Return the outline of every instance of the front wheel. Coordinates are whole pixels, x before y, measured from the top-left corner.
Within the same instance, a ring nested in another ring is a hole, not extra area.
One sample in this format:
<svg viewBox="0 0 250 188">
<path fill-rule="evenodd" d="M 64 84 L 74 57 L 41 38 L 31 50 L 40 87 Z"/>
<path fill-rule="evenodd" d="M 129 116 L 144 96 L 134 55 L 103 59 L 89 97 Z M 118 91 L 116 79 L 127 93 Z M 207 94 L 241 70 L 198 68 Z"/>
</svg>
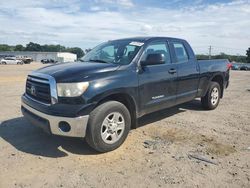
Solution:
<svg viewBox="0 0 250 188">
<path fill-rule="evenodd" d="M 119 147 L 126 139 L 130 129 L 131 125 L 131 117 L 129 112 L 125 105 L 119 102 L 115 101 L 108 101 L 95 108 L 90 114 L 89 123 L 88 123 L 86 139 L 87 143 L 95 150 L 101 152 L 106 152 L 111 151 Z"/>
<path fill-rule="evenodd" d="M 207 92 L 205 96 L 201 98 L 201 102 L 203 107 L 208 110 L 212 110 L 216 108 L 218 106 L 220 99 L 221 94 L 221 90 L 220 85 L 216 82 L 210 82 L 210 84 Z"/>
</svg>

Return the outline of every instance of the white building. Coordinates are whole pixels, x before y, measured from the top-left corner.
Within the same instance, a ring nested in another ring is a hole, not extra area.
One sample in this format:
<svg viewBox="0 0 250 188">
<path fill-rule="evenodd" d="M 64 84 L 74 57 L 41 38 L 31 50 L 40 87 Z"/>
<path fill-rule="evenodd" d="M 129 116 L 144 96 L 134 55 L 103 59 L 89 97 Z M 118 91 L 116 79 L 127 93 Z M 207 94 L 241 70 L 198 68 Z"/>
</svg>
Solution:
<svg viewBox="0 0 250 188">
<path fill-rule="evenodd" d="M 24 56 L 30 57 L 35 61 L 39 62 L 43 59 L 52 59 L 59 62 L 73 62 L 77 60 L 77 55 L 72 53 L 66 52 L 38 52 L 20 51 L 11 51 L 3 52 L 5 51 L 0 51 L 0 56 L 4 55 L 7 56 L 25 57 Z"/>
</svg>

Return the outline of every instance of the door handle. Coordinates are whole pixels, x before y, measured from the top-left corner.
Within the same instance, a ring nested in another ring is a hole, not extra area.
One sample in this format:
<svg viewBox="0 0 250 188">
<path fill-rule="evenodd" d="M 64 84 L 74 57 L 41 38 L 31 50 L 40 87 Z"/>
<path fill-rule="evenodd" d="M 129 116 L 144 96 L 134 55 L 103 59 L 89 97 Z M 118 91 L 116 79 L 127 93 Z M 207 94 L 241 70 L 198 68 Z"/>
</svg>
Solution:
<svg viewBox="0 0 250 188">
<path fill-rule="evenodd" d="M 177 72 L 176 69 L 170 69 L 168 72 L 171 74 L 175 74 Z"/>
</svg>

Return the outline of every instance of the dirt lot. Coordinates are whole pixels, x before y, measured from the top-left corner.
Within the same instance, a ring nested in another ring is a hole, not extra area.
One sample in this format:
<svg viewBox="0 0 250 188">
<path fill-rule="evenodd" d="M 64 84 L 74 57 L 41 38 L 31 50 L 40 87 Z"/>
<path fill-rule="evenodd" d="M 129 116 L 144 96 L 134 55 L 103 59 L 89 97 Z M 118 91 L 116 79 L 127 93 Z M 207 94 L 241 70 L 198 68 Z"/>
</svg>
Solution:
<svg viewBox="0 0 250 188">
<path fill-rule="evenodd" d="M 231 81 L 230 86 L 218 108 L 213 111 L 203 111 L 198 100 L 149 115 L 141 119 L 139 128 L 131 131 L 125 143 L 118 150 L 104 154 L 98 154 L 91 150 L 84 141 L 78 139 L 66 138 L 48 135 L 38 128 L 31 126 L 22 116 L 20 110 L 20 96 L 24 92 L 25 78 L 27 73 L 44 65 L 36 64 L 22 66 L 12 65 L 0 66 L 0 104 L 1 108 L 0 117 L 0 188 L 17 187 L 135 187 L 220 187 L 250 187 L 250 72 L 231 72 Z M 190 155 L 199 155 L 217 164 L 212 164 L 192 158 Z"/>
</svg>

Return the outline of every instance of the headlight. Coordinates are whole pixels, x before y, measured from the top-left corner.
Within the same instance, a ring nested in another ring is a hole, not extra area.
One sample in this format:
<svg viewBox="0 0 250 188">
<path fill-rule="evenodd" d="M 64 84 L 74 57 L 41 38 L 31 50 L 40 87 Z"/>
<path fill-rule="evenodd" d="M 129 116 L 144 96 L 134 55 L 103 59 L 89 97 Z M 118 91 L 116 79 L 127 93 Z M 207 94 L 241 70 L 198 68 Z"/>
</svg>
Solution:
<svg viewBox="0 0 250 188">
<path fill-rule="evenodd" d="M 82 95 L 87 89 L 89 85 L 89 83 L 87 82 L 81 82 L 79 83 L 58 83 L 57 86 L 57 92 L 59 97 L 76 97 Z"/>
</svg>

